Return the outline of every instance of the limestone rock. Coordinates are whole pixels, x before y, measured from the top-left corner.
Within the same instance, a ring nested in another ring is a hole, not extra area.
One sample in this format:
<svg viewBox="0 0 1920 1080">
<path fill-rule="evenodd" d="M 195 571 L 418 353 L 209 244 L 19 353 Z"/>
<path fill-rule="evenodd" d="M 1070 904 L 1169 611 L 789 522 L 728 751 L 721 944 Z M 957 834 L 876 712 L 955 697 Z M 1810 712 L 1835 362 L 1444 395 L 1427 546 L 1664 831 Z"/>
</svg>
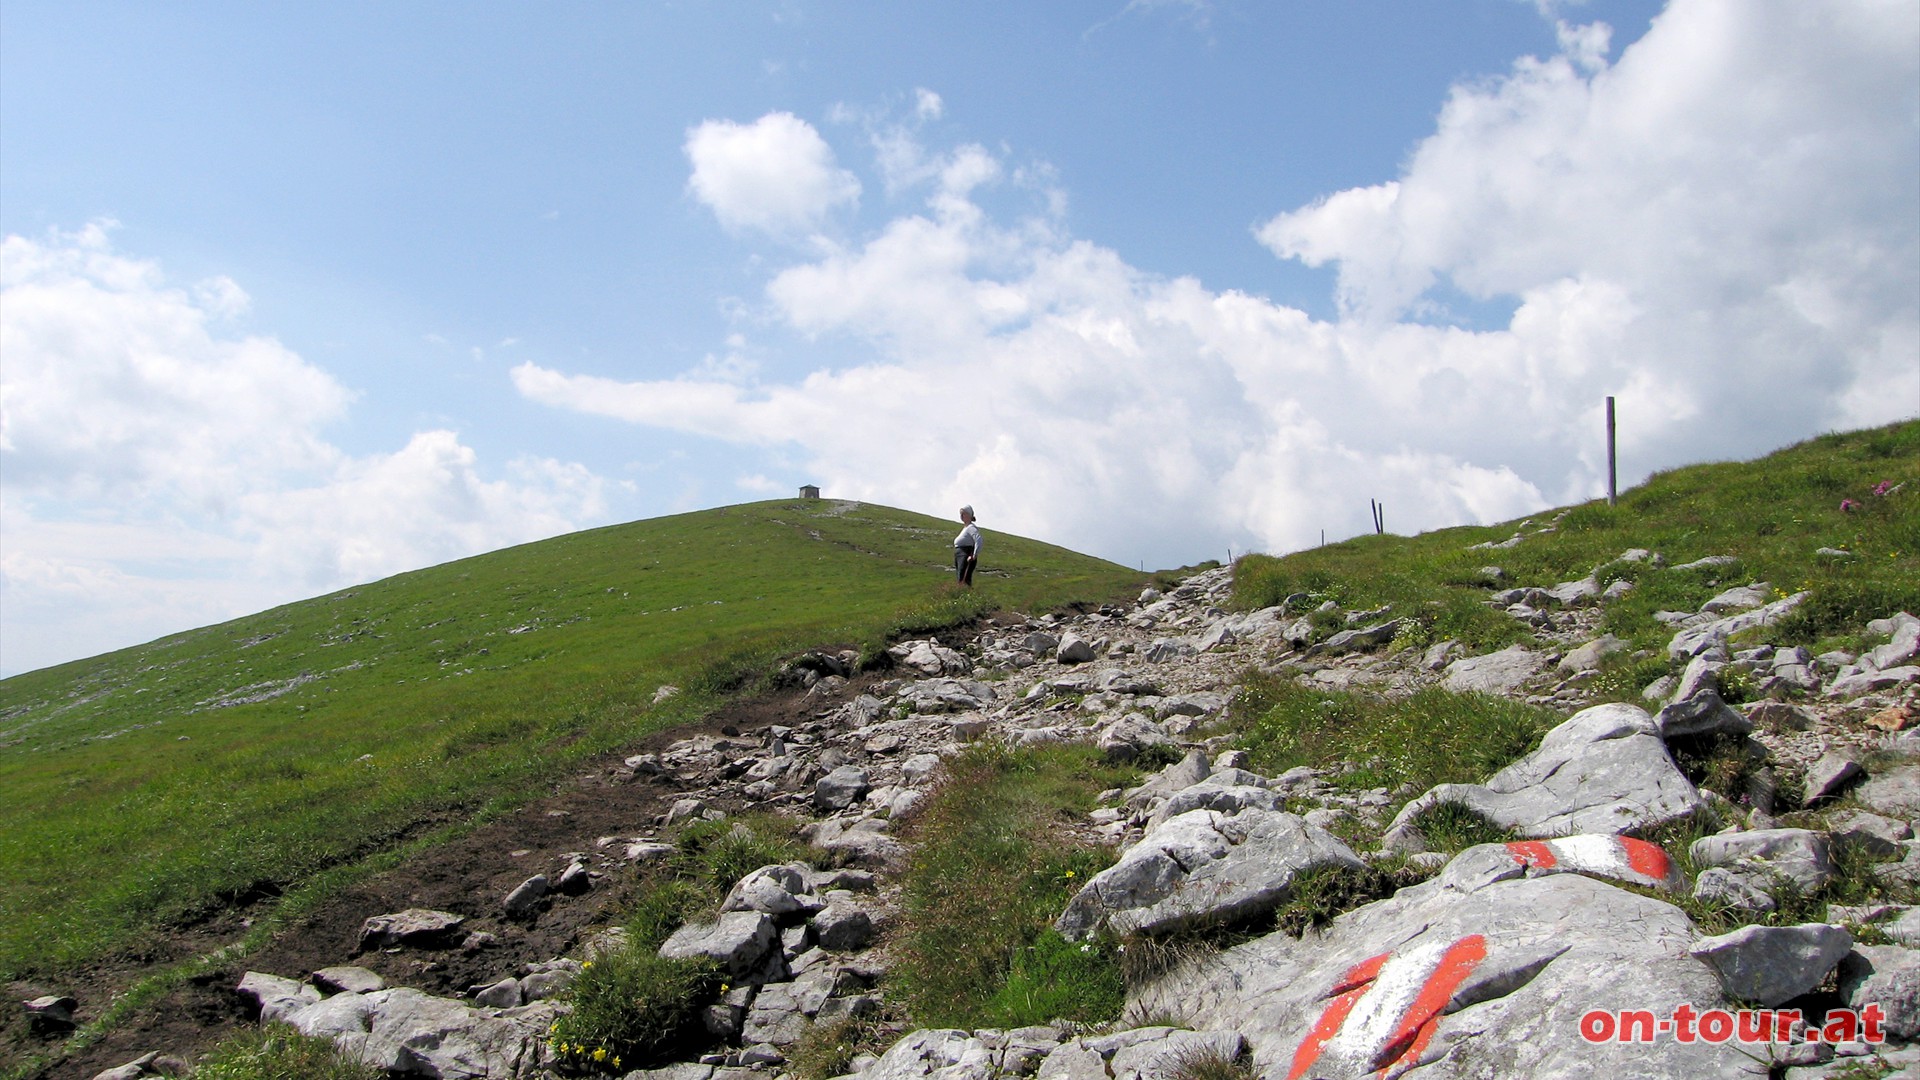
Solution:
<svg viewBox="0 0 1920 1080">
<path fill-rule="evenodd" d="M 828 812 L 846 809 L 872 789 L 867 771 L 854 765 L 842 765 L 816 782 L 814 804 L 817 809 Z"/>
<path fill-rule="evenodd" d="M 860 1080 L 994 1080 L 996 1072 L 991 1053 L 981 1040 L 964 1031 L 947 1029 L 923 1029 L 908 1034 L 893 1045 L 872 1065 L 860 1073 Z"/>
<path fill-rule="evenodd" d="M 258 1009 L 262 1022 L 281 1020 L 305 1007 L 321 1000 L 321 995 L 315 987 L 302 982 L 265 973 L 247 971 L 236 989 L 241 997 L 253 1003 Z"/>
<path fill-rule="evenodd" d="M 1468 889 L 1427 882 L 1340 916 L 1324 929 L 1297 939 L 1278 932 L 1201 959 L 1131 992 L 1131 1013 L 1164 1016 L 1198 1030 L 1233 1030 L 1245 1036 L 1263 1075 L 1317 1077 L 1397 1076 L 1419 1063 L 1410 1076 L 1425 1078 L 1507 1077 L 1560 1080 L 1598 1076 L 1614 1080 L 1731 1080 L 1752 1075 L 1753 1061 L 1737 1046 L 1666 1039 L 1649 1044 L 1583 1040 L 1579 1021 L 1588 1011 L 1645 1009 L 1664 1016 L 1681 1003 L 1703 1010 L 1728 1004 L 1716 975 L 1692 956 L 1693 924 L 1679 908 L 1579 875 L 1504 879 Z"/>
<path fill-rule="evenodd" d="M 1345 844 L 1292 814 L 1250 807 L 1232 815 L 1201 809 L 1167 819 L 1121 856 L 1117 863 L 1088 881 L 1072 899 L 1054 926 L 1068 940 L 1083 940 L 1104 926 L 1117 933 L 1156 933 L 1241 919 L 1278 906 L 1289 894 L 1295 877 L 1328 864 L 1358 869 L 1363 865 Z"/>
<path fill-rule="evenodd" d="M 913 713 L 931 714 L 977 710 L 990 705 L 996 698 L 991 686 L 976 681 L 947 678 L 937 678 L 915 682 L 901 689 L 897 699 L 908 706 Z"/>
<path fill-rule="evenodd" d="M 1095 652 L 1091 644 L 1076 634 L 1070 632 L 1062 637 L 1055 653 L 1055 658 L 1059 663 L 1066 664 L 1090 662 L 1095 658 Z"/>
<path fill-rule="evenodd" d="M 1746 735 L 1752 731 L 1752 721 L 1746 716 L 1726 705 L 1718 692 L 1712 689 L 1702 689 L 1688 697 L 1662 708 L 1654 719 L 1661 737 L 1668 740 L 1706 734 Z"/>
<path fill-rule="evenodd" d="M 1701 838 L 1691 845 L 1690 855 L 1695 865 L 1703 867 L 1733 867 L 1787 880 L 1804 893 L 1812 893 L 1832 879 L 1835 873 L 1827 836 L 1809 830 L 1786 828 L 1718 834 Z"/>
<path fill-rule="evenodd" d="M 1804 802 L 1809 804 L 1835 796 L 1848 784 L 1861 775 L 1864 771 L 1858 759 L 1851 754 L 1839 752 L 1829 752 L 1809 766 L 1807 771 Z"/>
<path fill-rule="evenodd" d="M 1131 761 L 1151 747 L 1162 745 L 1170 741 L 1164 732 L 1143 714 L 1130 713 L 1102 728 L 1097 736 L 1096 743 L 1099 750 L 1112 761 Z"/>
<path fill-rule="evenodd" d="M 1627 643 L 1611 634 L 1604 635 L 1586 643 L 1568 653 L 1558 664 L 1558 671 L 1570 675 L 1588 671 L 1596 671 L 1600 669 L 1605 659 L 1628 648 Z"/>
<path fill-rule="evenodd" d="M 796 867 L 783 865 L 770 865 L 753 870 L 734 885 L 722 903 L 721 911 L 756 911 L 778 918 L 809 907 L 800 895 L 810 891 L 804 870 Z"/>
<path fill-rule="evenodd" d="M 463 934 L 464 917 L 452 913 L 427 909 L 409 909 L 398 913 L 369 917 L 363 924 L 357 950 L 361 952 L 397 945 L 431 948 L 444 947 L 458 943 Z"/>
<path fill-rule="evenodd" d="M 692 923 L 682 926 L 661 947 L 658 954 L 669 959 L 707 958 L 719 963 L 735 980 L 750 975 L 759 969 L 777 940 L 774 921 L 764 913 L 752 911 L 736 911 L 723 913 L 712 923 Z"/>
<path fill-rule="evenodd" d="M 813 917 L 812 925 L 821 948 L 841 952 L 857 950 L 866 946 L 873 938 L 873 926 L 871 917 L 865 909 L 844 900 L 834 899 Z"/>
<path fill-rule="evenodd" d="M 413 988 L 399 987 L 362 994 L 346 992 L 318 1002 L 286 1017 L 287 1022 L 305 1034 L 329 1036 L 343 1052 L 389 1072 L 451 1078 L 533 1077 L 545 1062 L 545 1039 L 556 1012 L 547 1002 L 505 1010 L 471 1008 L 455 1000 L 433 997 Z"/>
<path fill-rule="evenodd" d="M 1520 877 L 1536 877 L 1559 873 L 1576 873 L 1675 892 L 1685 887 L 1685 875 L 1660 846 L 1640 839 L 1601 834 L 1589 834 L 1541 840 L 1475 845 L 1447 861 L 1439 877 L 1444 886 L 1473 891 L 1493 882 Z"/>
<path fill-rule="evenodd" d="M 504 898 L 502 905 L 504 913 L 508 918 L 521 919 L 530 917 L 536 913 L 542 900 L 549 891 L 549 879 L 543 874 L 537 874 L 521 883 Z"/>
<path fill-rule="evenodd" d="M 1808 924 L 1786 927 L 1750 925 L 1722 935 L 1700 939 L 1691 952 L 1711 965 L 1720 975 L 1728 997 L 1754 1001 L 1770 1008 L 1814 989 L 1852 948 L 1852 935 L 1842 927 L 1829 924 Z"/>
<path fill-rule="evenodd" d="M 1446 667 L 1443 685 L 1446 689 L 1458 692 L 1477 692 L 1500 695 L 1511 692 L 1539 671 L 1545 662 L 1545 657 L 1517 645 L 1494 653 L 1454 660 Z"/>
<path fill-rule="evenodd" d="M 80 1003 L 73 997 L 61 995 L 44 995 L 24 1002 L 30 1028 L 36 1035 L 47 1036 L 66 1033 L 76 1027 L 75 1013 Z"/>
<path fill-rule="evenodd" d="M 1668 646 L 1669 657 L 1676 660 L 1688 659 L 1717 644 L 1723 644 L 1732 636 L 1748 629 L 1771 624 L 1786 616 L 1803 602 L 1808 594 L 1801 592 L 1754 609 L 1715 620 L 1706 624 L 1683 629 L 1677 633 Z"/>
<path fill-rule="evenodd" d="M 1839 968 L 1839 990 L 1849 1006 L 1857 1010 L 1873 1003 L 1883 1010 L 1887 1034 L 1906 1041 L 1920 1038 L 1920 951 L 1896 945 L 1878 946 L 1860 945 L 1841 961 Z"/>
<path fill-rule="evenodd" d="M 873 817 L 866 817 L 850 823 L 839 819 L 832 819 L 820 823 L 812 838 L 814 844 L 850 862 L 872 867 L 884 867 L 904 857 L 906 849 L 888 833 L 888 821 Z"/>
<path fill-rule="evenodd" d="M 1583 833 L 1631 834 L 1692 815 L 1704 805 L 1704 799 L 1673 763 L 1652 719 L 1644 710 L 1618 702 L 1584 709 L 1545 735 L 1539 749 L 1497 773 L 1484 785 L 1442 784 L 1408 803 L 1395 818 L 1382 843 L 1403 850 L 1413 842 L 1413 819 L 1428 807 L 1447 802 L 1458 803 L 1499 824 L 1533 838 Z"/>
<path fill-rule="evenodd" d="M 325 993 L 336 993 L 346 991 L 364 993 L 385 988 L 385 980 L 378 974 L 363 967 L 342 965 L 324 968 L 312 973 L 308 981 Z"/>
<path fill-rule="evenodd" d="M 1854 798 L 1863 805 L 1878 812 L 1908 820 L 1920 818 L 1920 765 L 1901 765 L 1871 777 L 1854 791 Z"/>
</svg>

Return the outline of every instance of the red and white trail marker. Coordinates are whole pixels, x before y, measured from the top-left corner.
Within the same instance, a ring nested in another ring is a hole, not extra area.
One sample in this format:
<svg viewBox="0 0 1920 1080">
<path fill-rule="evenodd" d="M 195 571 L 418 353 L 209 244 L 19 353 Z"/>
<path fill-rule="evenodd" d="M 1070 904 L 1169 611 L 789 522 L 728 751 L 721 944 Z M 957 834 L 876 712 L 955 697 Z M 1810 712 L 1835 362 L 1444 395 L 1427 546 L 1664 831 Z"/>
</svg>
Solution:
<svg viewBox="0 0 1920 1080">
<path fill-rule="evenodd" d="M 1594 875 L 1625 882 L 1674 890 L 1685 886 L 1684 877 L 1663 849 L 1655 844 L 1633 838 L 1601 834 L 1590 834 L 1537 841 L 1516 841 L 1504 845 L 1517 863 L 1543 871 L 1562 870 Z"/>
<path fill-rule="evenodd" d="M 1440 1015 L 1455 992 L 1487 954 L 1484 936 L 1475 934 L 1451 942 L 1437 941 L 1398 953 L 1384 953 L 1354 965 L 1331 990 L 1331 996 L 1317 1023 L 1296 1050 L 1287 1080 L 1296 1080 L 1321 1073 L 1349 1076 L 1371 1072 L 1387 1080 L 1414 1066 L 1437 1029 Z"/>
</svg>

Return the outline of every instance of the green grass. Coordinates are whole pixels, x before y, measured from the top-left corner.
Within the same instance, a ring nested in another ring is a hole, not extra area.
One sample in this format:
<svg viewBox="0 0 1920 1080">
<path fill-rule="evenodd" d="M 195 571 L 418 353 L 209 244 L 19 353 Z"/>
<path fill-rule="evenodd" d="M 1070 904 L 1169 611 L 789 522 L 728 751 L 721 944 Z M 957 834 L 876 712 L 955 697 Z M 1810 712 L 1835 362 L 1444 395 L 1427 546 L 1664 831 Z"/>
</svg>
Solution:
<svg viewBox="0 0 1920 1080">
<path fill-rule="evenodd" d="M 763 866 L 797 861 L 807 852 L 792 836 L 794 823 L 770 816 L 751 816 L 719 822 L 690 822 L 674 835 L 675 854 L 631 881 L 624 942 L 590 959 L 562 999 L 569 1010 L 555 1022 L 548 1039 L 549 1050 L 574 1073 L 616 1073 L 673 1060 L 677 1054 L 703 1049 L 707 1040 L 699 1012 L 726 989 L 720 969 L 710 961 L 666 959 L 657 954 L 661 945 L 684 923 L 716 917 L 726 894 L 741 877 Z"/>
<path fill-rule="evenodd" d="M 418 571 L 141 646 L 0 681 L 0 951 L 0 978 L 46 975 L 136 948 L 159 925 L 189 923 L 240 898 L 274 897 L 447 825 L 506 810 L 579 761 L 701 714 L 720 695 L 757 687 L 780 655 L 833 642 L 875 653 L 891 633 L 956 625 L 996 607 L 1030 610 L 1124 596 L 1140 586 L 1142 574 L 1038 542 L 997 533 L 973 592 L 959 591 L 948 579 L 949 523 L 880 506 L 792 500 L 751 504 L 588 531 Z M 689 691 L 655 706 L 654 690 L 668 682 Z M 277 697 L 216 707 L 276 690 Z"/>
<path fill-rule="evenodd" d="M 1444 782 L 1478 782 L 1531 750 L 1559 718 L 1550 711 L 1509 699 L 1428 688 L 1405 697 L 1391 698 L 1362 692 L 1318 690 L 1279 676 L 1250 671 L 1228 720 L 1257 771 L 1273 777 L 1298 766 L 1340 770 L 1330 781 L 1346 788 L 1425 789 Z"/>
<path fill-rule="evenodd" d="M 338 1051 L 330 1037 L 304 1035 L 284 1024 L 270 1024 L 229 1037 L 214 1048 L 192 1074 L 198 1080 L 381 1080 L 388 1074 L 384 1070 L 350 1059 Z"/>
<path fill-rule="evenodd" d="M 1787 926 L 1829 921 L 1829 906 L 1859 906 L 1878 903 L 1913 904 L 1920 896 L 1912 886 L 1884 882 L 1874 869 L 1888 860 L 1877 858 L 1856 847 L 1835 843 L 1830 851 L 1835 877 L 1816 890 L 1805 893 L 1783 879 L 1772 882 L 1767 890 L 1779 905 L 1772 911 L 1758 912 L 1639 886 L 1624 886 L 1682 907 L 1704 937 L 1726 933 L 1745 925 Z M 1667 824 L 1644 837 L 1666 850 L 1690 882 L 1706 869 L 1692 861 L 1691 844 L 1718 831 L 1726 824 L 1711 809 L 1688 820 Z M 1817 815 L 1799 814 L 1783 816 L 1781 827 L 1825 828 Z"/>
<path fill-rule="evenodd" d="M 1655 610 L 1696 610 L 1699 604 L 1729 586 L 1765 579 L 1784 593 L 1809 589 L 1813 594 L 1802 615 L 1775 626 L 1767 637 L 1783 644 L 1821 645 L 1856 634 L 1864 621 L 1906 610 L 1920 614 L 1920 420 L 1876 429 L 1824 436 L 1779 451 L 1757 462 L 1701 464 L 1656 474 L 1608 506 L 1603 499 L 1571 507 L 1553 532 L 1542 532 L 1554 515 L 1545 512 L 1523 522 L 1439 530 L 1413 537 L 1369 535 L 1280 557 L 1252 554 L 1236 562 L 1235 601 L 1246 609 L 1269 606 L 1298 591 L 1360 611 L 1385 605 L 1420 624 L 1403 639 L 1410 645 L 1453 638 L 1479 652 L 1520 640 L 1524 632 L 1516 621 L 1489 606 L 1479 568 L 1494 564 L 1506 570 L 1514 585 L 1548 587 L 1599 571 L 1602 584 L 1622 578 L 1636 582 L 1635 590 L 1608 607 L 1604 628 L 1641 648 L 1662 648 L 1673 632 L 1652 618 Z M 1738 565 L 1713 571 L 1677 571 L 1615 560 L 1629 548 L 1651 549 L 1675 566 L 1711 555 L 1733 555 Z M 1528 535 L 1516 548 L 1469 551 L 1475 543 L 1505 540 L 1519 531 Z M 1853 552 L 1851 560 L 1816 555 L 1822 547 Z M 1906 486 L 1891 494 L 1875 495 L 1881 484 Z"/>
<path fill-rule="evenodd" d="M 1085 816 L 1099 791 L 1129 783 L 1136 774 L 1105 764 L 1090 746 L 1011 750 L 981 745 L 948 761 L 946 774 L 906 831 L 913 853 L 903 884 L 903 910 L 893 973 L 909 1013 L 921 1027 L 1017 1027 L 1064 1019 L 1092 1022 L 1114 1019 L 1124 1005 L 1124 986 L 1112 943 L 1070 944 L 1051 929 L 1052 922 L 1087 878 L 1112 862 L 1109 851 L 1077 845 L 1062 836 L 1061 823 Z"/>
</svg>

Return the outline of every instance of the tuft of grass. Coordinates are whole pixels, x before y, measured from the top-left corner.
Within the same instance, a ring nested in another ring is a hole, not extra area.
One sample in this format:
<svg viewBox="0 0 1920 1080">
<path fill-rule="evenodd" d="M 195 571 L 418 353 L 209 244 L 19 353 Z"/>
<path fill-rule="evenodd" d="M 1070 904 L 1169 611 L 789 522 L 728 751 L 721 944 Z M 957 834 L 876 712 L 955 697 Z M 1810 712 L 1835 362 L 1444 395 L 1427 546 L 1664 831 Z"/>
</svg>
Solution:
<svg viewBox="0 0 1920 1080">
<path fill-rule="evenodd" d="M 1559 719 L 1550 711 L 1508 699 L 1428 688 L 1403 698 L 1387 698 L 1365 693 L 1314 689 L 1283 677 L 1249 672 L 1228 721 L 1253 760 L 1253 769 L 1273 776 L 1297 766 L 1348 769 L 1333 781 L 1349 788 L 1427 788 L 1442 782 L 1476 782 L 1528 752 Z"/>
<path fill-rule="evenodd" d="M 1411 822 L 1425 840 L 1428 850 L 1453 854 L 1481 844 L 1512 842 L 1523 838 L 1517 831 L 1500 826 L 1467 807 L 1457 803 L 1441 802 L 1427 808 L 1412 817 Z"/>
<path fill-rule="evenodd" d="M 571 1010 L 558 1018 L 549 1031 L 548 1049 L 571 1070 L 613 1073 L 674 1060 L 679 1050 L 706 1040 L 700 1013 L 723 986 L 719 965 L 707 959 L 671 960 L 657 955 L 660 942 L 631 938 L 618 947 L 601 953 L 587 964 L 568 989 L 566 998 Z"/>
<path fill-rule="evenodd" d="M 984 1003 L 985 1014 L 1007 1018 L 1003 1026 L 1014 1027 L 1056 1019 L 1093 1021 L 1117 1018 L 1125 1005 L 1126 985 L 1119 963 L 1119 944 L 1104 938 L 1078 944 L 1067 941 L 1049 927 L 1013 953 L 1004 981 Z"/>
<path fill-rule="evenodd" d="M 385 1071 L 341 1053 L 329 1037 L 305 1035 L 285 1024 L 273 1023 L 232 1036 L 216 1046 L 192 1074 L 198 1080 L 380 1080 L 388 1075 Z"/>
<path fill-rule="evenodd" d="M 1603 661 L 1600 674 L 1589 686 L 1595 704 L 1610 702 L 1622 702 L 1645 708 L 1649 703 L 1641 696 L 1646 687 L 1659 678 L 1673 672 L 1676 666 L 1665 658 L 1664 654 L 1650 654 L 1637 657 L 1633 653 L 1621 652 Z"/>
<path fill-rule="evenodd" d="M 1180 1052 L 1167 1066 L 1167 1080 L 1254 1080 L 1258 1073 L 1252 1062 L 1246 1055 L 1231 1057 L 1212 1047 L 1196 1047 Z"/>
<path fill-rule="evenodd" d="M 843 1017 L 811 1025 L 796 1044 L 787 1051 L 788 1063 L 793 1075 L 802 1080 L 826 1080 L 848 1074 L 857 1055 L 881 1050 L 891 1030 L 875 1019 Z"/>
<path fill-rule="evenodd" d="M 1358 869 L 1333 865 L 1317 867 L 1297 877 L 1286 900 L 1274 913 L 1275 928 L 1297 938 L 1308 931 L 1325 926 L 1340 915 L 1374 901 L 1391 897 L 1400 889 L 1418 883 L 1425 875 L 1405 865 L 1404 860 L 1398 865 L 1369 863 Z"/>
<path fill-rule="evenodd" d="M 678 851 L 672 859 L 673 870 L 682 877 L 700 883 L 714 894 L 716 902 L 740 879 L 760 867 L 797 861 L 806 850 L 793 836 L 794 824 L 772 815 L 755 815 L 718 821 L 692 821 L 683 826 L 674 840 Z"/>
<path fill-rule="evenodd" d="M 1087 878 L 1111 863 L 1110 852 L 1075 844 L 1061 826 L 1088 813 L 1098 792 L 1131 783 L 1138 774 L 1108 765 L 1091 746 L 1015 749 L 979 743 L 949 761 L 944 778 L 918 808 L 905 834 L 914 851 L 903 881 L 903 908 L 893 973 L 909 1013 L 924 1027 L 1021 1027 L 1063 1018 L 1093 1022 L 1112 1019 L 1120 1011 L 1116 952 L 1103 945 L 1083 953 L 1051 932 L 1052 922 Z"/>
<path fill-rule="evenodd" d="M 709 961 L 665 959 L 657 954 L 660 947 L 684 922 L 712 917 L 733 883 L 760 866 L 794 861 L 803 850 L 791 836 L 793 824 L 769 815 L 716 822 L 691 821 L 674 836 L 675 853 L 631 885 L 634 895 L 624 923 L 626 938 L 589 961 L 564 996 L 571 1010 L 557 1020 L 549 1035 L 549 1050 L 570 1069 L 585 1072 L 616 1072 L 662 1063 L 706 1041 L 700 1011 L 725 990 L 719 967 Z"/>
</svg>

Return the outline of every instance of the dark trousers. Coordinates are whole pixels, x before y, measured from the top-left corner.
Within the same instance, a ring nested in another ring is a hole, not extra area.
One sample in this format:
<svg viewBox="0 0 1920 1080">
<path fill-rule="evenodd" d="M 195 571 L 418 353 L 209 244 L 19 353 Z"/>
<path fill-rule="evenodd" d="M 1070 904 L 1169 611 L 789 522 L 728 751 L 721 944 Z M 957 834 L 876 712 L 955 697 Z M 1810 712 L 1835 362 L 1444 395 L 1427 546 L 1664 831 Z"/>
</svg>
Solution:
<svg viewBox="0 0 1920 1080">
<path fill-rule="evenodd" d="M 974 572 L 977 561 L 974 548 L 967 546 L 957 546 L 954 550 L 954 560 L 956 572 L 956 580 L 963 585 L 971 586 Z"/>
</svg>

